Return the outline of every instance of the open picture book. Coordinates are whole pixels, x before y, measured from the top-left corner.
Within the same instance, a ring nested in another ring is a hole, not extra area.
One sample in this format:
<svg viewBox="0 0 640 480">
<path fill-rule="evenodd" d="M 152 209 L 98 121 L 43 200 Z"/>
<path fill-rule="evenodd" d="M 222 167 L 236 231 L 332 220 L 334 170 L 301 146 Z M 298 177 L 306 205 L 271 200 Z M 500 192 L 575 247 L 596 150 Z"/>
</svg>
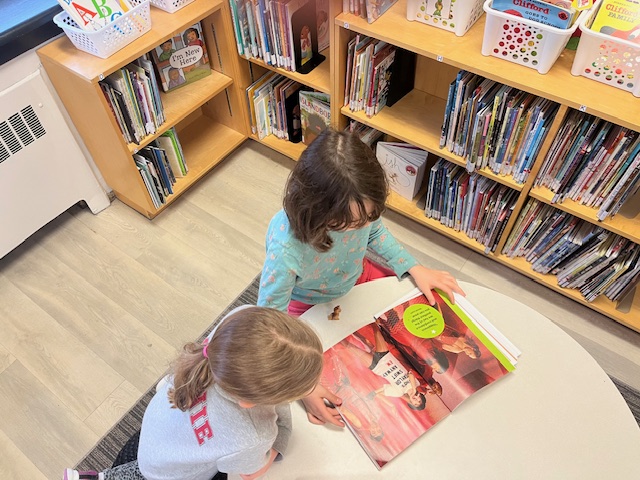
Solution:
<svg viewBox="0 0 640 480">
<path fill-rule="evenodd" d="M 510 342 L 479 312 L 464 297 L 456 296 L 456 304 L 452 305 L 446 297 L 434 291 L 436 304 L 431 307 L 423 293 L 416 289 L 374 316 L 374 321 L 353 332 L 325 351 L 325 364 L 321 383 L 342 398 L 342 404 L 337 409 L 345 422 L 365 451 L 379 469 L 405 449 L 437 423 L 449 415 L 455 408 L 471 395 L 514 370 L 520 351 Z M 340 320 L 341 307 L 337 304 L 328 316 L 328 320 Z"/>
</svg>

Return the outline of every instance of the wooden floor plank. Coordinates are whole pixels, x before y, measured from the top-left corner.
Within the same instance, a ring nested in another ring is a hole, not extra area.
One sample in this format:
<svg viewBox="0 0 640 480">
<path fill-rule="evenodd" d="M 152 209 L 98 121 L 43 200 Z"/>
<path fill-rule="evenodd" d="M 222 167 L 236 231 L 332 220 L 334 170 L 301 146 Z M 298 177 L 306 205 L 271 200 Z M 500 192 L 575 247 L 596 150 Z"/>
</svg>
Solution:
<svg viewBox="0 0 640 480">
<path fill-rule="evenodd" d="M 74 414 L 81 419 L 88 417 L 107 396 L 123 381 L 123 377 L 78 338 L 72 335 L 51 316 L 5 277 L 0 277 L 0 315 L 3 319 L 2 337 L 4 344 L 26 369 L 48 389 Z M 92 394 L 86 395 L 87 390 Z"/>
</svg>

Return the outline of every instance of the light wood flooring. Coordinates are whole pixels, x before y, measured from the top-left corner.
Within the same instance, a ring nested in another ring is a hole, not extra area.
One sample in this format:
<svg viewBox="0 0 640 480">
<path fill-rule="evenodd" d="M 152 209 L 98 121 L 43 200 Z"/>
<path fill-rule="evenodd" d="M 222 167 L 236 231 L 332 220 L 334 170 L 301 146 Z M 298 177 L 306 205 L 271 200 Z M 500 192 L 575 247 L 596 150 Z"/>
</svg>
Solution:
<svg viewBox="0 0 640 480">
<path fill-rule="evenodd" d="M 57 218 L 0 261 L 0 479 L 59 479 L 65 466 L 73 466 L 164 372 L 180 345 L 198 336 L 260 271 L 264 253 L 264 235 L 271 216 L 280 208 L 282 187 L 294 162 L 250 140 L 152 222 L 118 201 L 96 216 L 77 206 Z M 450 270 L 461 279 L 488 286 L 520 300 L 552 319 L 588 350 L 608 373 L 640 390 L 640 335 L 554 292 L 399 215 L 390 212 L 384 215 L 387 226 L 425 265 Z"/>
</svg>

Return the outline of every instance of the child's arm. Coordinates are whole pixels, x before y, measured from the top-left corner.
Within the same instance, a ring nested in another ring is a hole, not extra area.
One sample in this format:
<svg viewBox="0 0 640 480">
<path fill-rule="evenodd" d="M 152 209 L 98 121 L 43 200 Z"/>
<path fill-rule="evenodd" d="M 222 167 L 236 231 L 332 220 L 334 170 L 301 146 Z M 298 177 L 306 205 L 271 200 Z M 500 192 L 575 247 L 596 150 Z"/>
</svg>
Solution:
<svg viewBox="0 0 640 480">
<path fill-rule="evenodd" d="M 296 280 L 297 262 L 295 258 L 287 252 L 281 244 L 277 243 L 268 246 L 267 253 L 260 280 L 260 284 L 257 305 L 267 307 L 274 308 L 286 312 Z"/>
<path fill-rule="evenodd" d="M 269 460 L 267 462 L 261 469 L 256 472 L 252 474 L 246 474 L 248 475 L 242 474 L 240 475 L 243 480 L 253 480 L 258 478 L 264 474 L 270 467 L 278 454 L 276 450 L 272 448 L 270 452 Z"/>
<path fill-rule="evenodd" d="M 408 273 L 414 280 L 418 287 L 425 295 L 430 304 L 435 304 L 435 298 L 430 290 L 436 288 L 441 289 L 448 297 L 453 304 L 454 300 L 453 293 L 456 292 L 464 296 L 464 293 L 453 276 L 449 272 L 429 269 L 419 264 L 417 260 L 400 244 L 386 228 L 380 219 L 372 223 L 368 244 L 369 247 L 384 258 L 399 278 Z"/>
</svg>

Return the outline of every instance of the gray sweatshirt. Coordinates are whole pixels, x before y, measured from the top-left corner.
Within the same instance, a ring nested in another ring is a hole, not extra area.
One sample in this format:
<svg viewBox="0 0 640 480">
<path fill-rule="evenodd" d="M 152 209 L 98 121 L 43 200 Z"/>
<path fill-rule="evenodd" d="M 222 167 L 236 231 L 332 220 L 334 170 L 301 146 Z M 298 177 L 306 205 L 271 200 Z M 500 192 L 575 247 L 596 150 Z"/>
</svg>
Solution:
<svg viewBox="0 0 640 480">
<path fill-rule="evenodd" d="M 257 406 L 248 409 L 240 407 L 227 393 L 215 384 L 208 389 L 196 405 L 186 412 L 171 407 L 167 392 L 172 386 L 172 377 L 158 387 L 158 389 L 145 412 L 142 423 L 138 457 L 140 471 L 147 480 L 210 480 L 218 471 L 237 474 L 251 474 L 261 469 L 268 461 L 271 447 L 281 454 L 285 452 L 291 433 L 291 415 L 289 403 L 276 406 Z"/>
</svg>

